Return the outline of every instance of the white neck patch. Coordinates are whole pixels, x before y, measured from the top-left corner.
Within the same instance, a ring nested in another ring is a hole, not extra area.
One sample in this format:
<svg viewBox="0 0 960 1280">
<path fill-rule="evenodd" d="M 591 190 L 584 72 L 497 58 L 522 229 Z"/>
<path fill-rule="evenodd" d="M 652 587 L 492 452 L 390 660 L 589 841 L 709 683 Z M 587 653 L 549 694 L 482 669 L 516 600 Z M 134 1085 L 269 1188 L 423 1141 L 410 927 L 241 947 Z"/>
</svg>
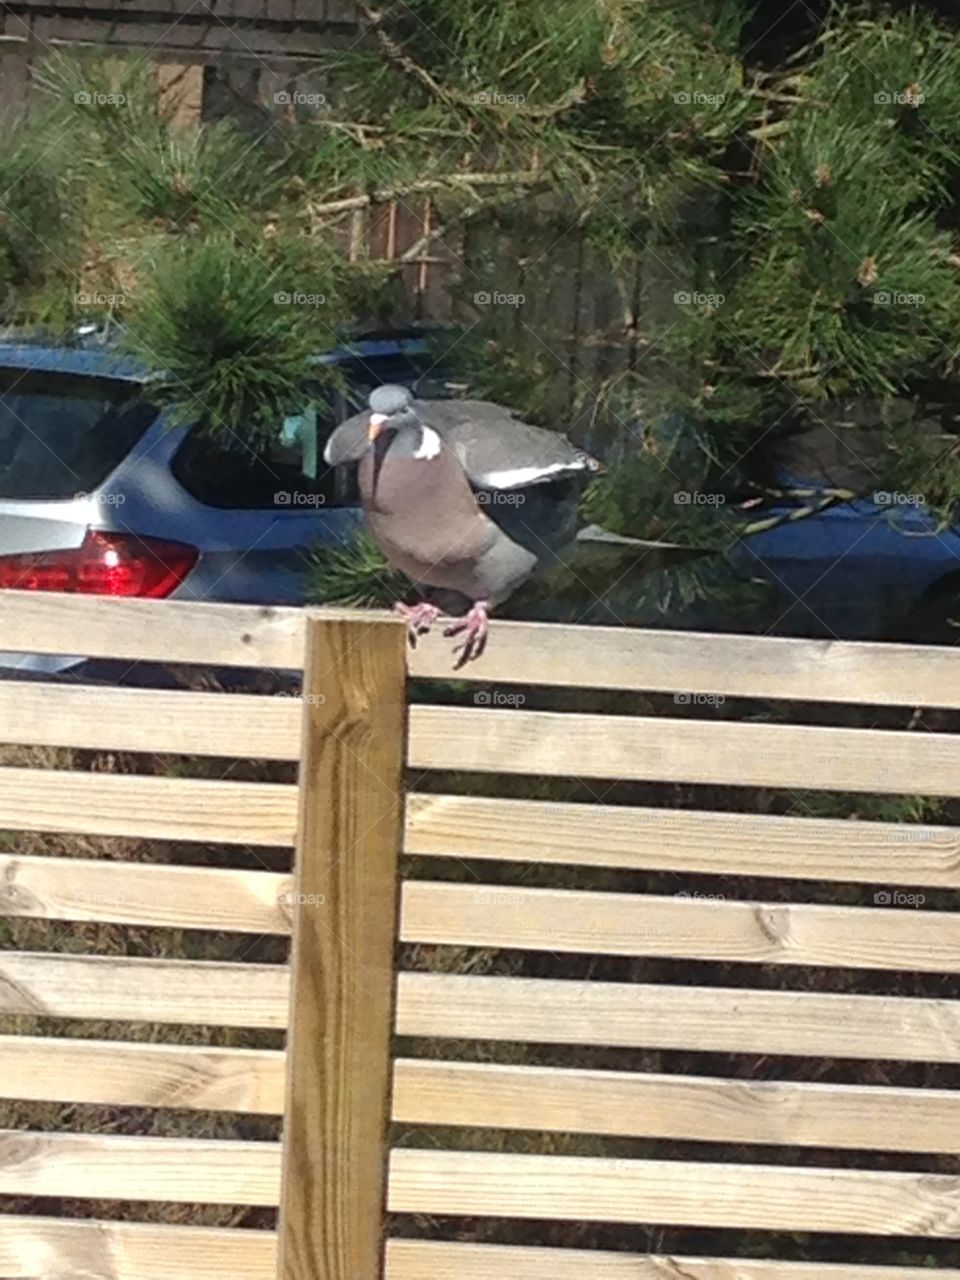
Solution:
<svg viewBox="0 0 960 1280">
<path fill-rule="evenodd" d="M 422 425 L 422 435 L 420 445 L 413 455 L 416 460 L 426 460 L 434 458 L 441 452 L 442 442 L 439 435 L 430 426 Z"/>
</svg>

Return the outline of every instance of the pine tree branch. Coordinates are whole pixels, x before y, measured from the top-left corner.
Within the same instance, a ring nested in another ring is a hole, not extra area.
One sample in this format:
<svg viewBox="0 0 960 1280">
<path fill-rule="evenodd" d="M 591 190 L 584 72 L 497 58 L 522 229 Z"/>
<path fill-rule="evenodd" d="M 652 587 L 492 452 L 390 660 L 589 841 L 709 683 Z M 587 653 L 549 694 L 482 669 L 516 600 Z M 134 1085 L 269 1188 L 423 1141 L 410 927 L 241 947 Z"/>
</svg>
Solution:
<svg viewBox="0 0 960 1280">
<path fill-rule="evenodd" d="M 502 105 L 495 101 L 496 95 L 485 94 L 481 97 L 468 91 L 453 89 L 443 85 L 400 46 L 381 25 L 385 15 L 363 5 L 360 10 L 366 20 L 374 29 L 379 43 L 389 61 L 416 79 L 435 97 L 447 107 L 455 103 L 470 107 L 481 106 L 503 111 L 512 116 L 520 115 L 530 119 L 551 119 L 586 101 L 589 95 L 589 86 L 584 76 L 554 102 L 540 106 L 517 102 Z"/>
<path fill-rule="evenodd" d="M 389 34 L 381 25 L 385 15 L 361 4 L 360 12 L 374 30 L 379 44 L 388 60 L 405 72 L 415 78 L 434 96 L 445 105 L 450 106 L 453 100 L 446 89 L 423 67 L 414 60 Z"/>
<path fill-rule="evenodd" d="M 476 187 L 523 186 L 534 186 L 545 182 L 542 170 L 519 170 L 499 173 L 452 173 L 441 179 L 425 179 L 412 182 L 310 206 L 309 212 L 312 217 L 328 216 L 359 209 L 411 195 L 447 190 L 465 189 L 469 191 Z"/>
</svg>

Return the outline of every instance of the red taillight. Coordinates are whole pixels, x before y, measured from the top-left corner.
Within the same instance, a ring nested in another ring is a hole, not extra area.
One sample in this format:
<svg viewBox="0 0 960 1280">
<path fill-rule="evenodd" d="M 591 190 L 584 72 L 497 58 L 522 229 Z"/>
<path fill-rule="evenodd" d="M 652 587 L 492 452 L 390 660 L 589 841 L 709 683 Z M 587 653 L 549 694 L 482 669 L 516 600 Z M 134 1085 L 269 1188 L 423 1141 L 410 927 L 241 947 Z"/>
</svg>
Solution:
<svg viewBox="0 0 960 1280">
<path fill-rule="evenodd" d="M 89 530 L 81 546 L 74 549 L 0 556 L 0 588 L 81 593 L 112 596 L 160 598 L 169 595 L 184 579 L 197 562 L 199 551 L 190 545 L 130 535 Z"/>
</svg>

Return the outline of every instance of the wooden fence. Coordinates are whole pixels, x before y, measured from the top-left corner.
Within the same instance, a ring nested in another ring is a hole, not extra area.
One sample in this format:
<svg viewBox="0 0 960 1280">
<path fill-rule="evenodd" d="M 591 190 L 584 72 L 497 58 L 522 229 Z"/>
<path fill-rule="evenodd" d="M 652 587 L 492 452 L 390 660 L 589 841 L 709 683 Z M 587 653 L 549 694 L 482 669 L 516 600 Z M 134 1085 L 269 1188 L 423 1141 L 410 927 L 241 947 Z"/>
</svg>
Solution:
<svg viewBox="0 0 960 1280">
<path fill-rule="evenodd" d="M 484 691 L 530 685 L 773 699 L 960 710 L 960 650 L 501 623 L 482 660 L 457 675 L 482 690 L 470 706 L 408 703 L 405 667 L 420 682 L 451 678 L 448 644 L 430 642 L 407 659 L 402 626 L 377 615 L 3 594 L 0 635 L 4 649 L 303 672 L 302 697 L 0 683 L 0 743 L 299 763 L 299 785 L 162 776 L 7 767 L 0 769 L 0 829 L 166 839 L 264 848 L 296 845 L 295 874 L 3 853 L 0 857 L 0 915 L 292 935 L 290 965 L 7 951 L 0 954 L 0 1014 L 289 1030 L 287 1051 L 25 1034 L 0 1037 L 0 1094 L 10 1099 L 284 1116 L 284 1143 L 14 1130 L 0 1135 L 0 1195 L 281 1207 L 278 1232 L 23 1215 L 0 1218 L 0 1276 L 118 1280 L 377 1280 L 600 1280 L 920 1280 L 927 1268 L 560 1249 L 416 1238 L 410 1224 L 454 1219 L 722 1228 L 924 1240 L 960 1237 L 960 1176 L 915 1169 L 919 1156 L 960 1151 L 960 1090 L 794 1080 L 788 1061 L 779 1080 L 501 1063 L 482 1051 L 484 1041 L 956 1065 L 960 1060 L 960 1007 L 952 999 L 672 982 L 618 982 L 394 970 L 395 941 L 428 945 L 880 971 L 960 973 L 960 915 L 947 911 L 787 903 L 398 879 L 399 853 L 534 866 L 740 875 L 872 886 L 959 887 L 957 828 L 602 803 L 614 781 L 960 796 L 960 738 L 949 733 L 518 709 Z M 389 1119 L 404 1125 L 892 1153 L 906 1168 L 548 1154 L 395 1145 Z M 434 770 L 596 780 L 596 804 L 534 800 L 430 791 Z M 468 1061 L 391 1053 L 392 1033 L 433 1047 L 455 1040 L 481 1046 Z"/>
</svg>

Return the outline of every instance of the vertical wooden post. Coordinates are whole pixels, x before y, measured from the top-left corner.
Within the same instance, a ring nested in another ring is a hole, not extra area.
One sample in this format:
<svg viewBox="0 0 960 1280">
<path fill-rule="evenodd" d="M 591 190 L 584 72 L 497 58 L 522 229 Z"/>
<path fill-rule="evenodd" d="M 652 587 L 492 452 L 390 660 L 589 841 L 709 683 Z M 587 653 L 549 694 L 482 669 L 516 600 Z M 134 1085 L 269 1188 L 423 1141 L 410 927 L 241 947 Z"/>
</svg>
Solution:
<svg viewBox="0 0 960 1280">
<path fill-rule="evenodd" d="M 300 818 L 295 883 L 291 1002 L 279 1244 L 279 1280 L 376 1280 L 380 1277 L 386 1168 L 397 902 L 397 864 L 402 832 L 402 772 L 405 744 L 405 628 L 397 622 L 328 619 L 308 618 L 303 695 L 303 742 L 300 766 Z"/>
</svg>

